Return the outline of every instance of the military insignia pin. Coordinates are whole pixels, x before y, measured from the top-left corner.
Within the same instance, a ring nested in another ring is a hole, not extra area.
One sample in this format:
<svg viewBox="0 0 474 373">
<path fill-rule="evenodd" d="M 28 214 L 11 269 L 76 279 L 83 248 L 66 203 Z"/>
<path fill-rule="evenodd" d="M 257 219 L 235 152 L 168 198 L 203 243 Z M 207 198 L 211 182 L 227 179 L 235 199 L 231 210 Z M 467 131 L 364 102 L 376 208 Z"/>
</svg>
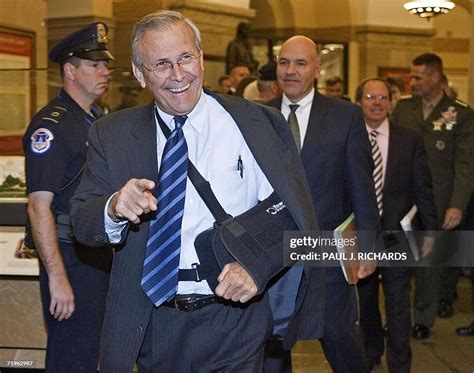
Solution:
<svg viewBox="0 0 474 373">
<path fill-rule="evenodd" d="M 433 130 L 436 131 L 441 131 L 442 123 L 441 121 L 434 121 L 432 122 L 433 126 Z"/>
<path fill-rule="evenodd" d="M 436 149 L 440 151 L 444 150 L 445 148 L 445 142 L 441 140 L 437 140 L 435 144 Z"/>
<path fill-rule="evenodd" d="M 441 113 L 441 117 L 435 121 L 431 122 L 433 123 L 433 130 L 436 131 L 440 131 L 442 128 L 443 123 L 444 125 L 446 130 L 449 131 L 453 130 L 454 125 L 456 125 L 457 117 L 457 111 L 455 107 L 453 106 L 449 106 L 446 111 Z"/>
</svg>

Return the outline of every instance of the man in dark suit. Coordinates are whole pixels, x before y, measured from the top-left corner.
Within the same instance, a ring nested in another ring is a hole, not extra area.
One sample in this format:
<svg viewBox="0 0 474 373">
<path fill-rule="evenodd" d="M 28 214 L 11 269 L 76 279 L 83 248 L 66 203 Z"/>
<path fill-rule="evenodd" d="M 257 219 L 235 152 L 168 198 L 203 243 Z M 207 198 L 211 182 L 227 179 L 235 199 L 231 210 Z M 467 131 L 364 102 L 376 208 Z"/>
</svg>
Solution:
<svg viewBox="0 0 474 373">
<path fill-rule="evenodd" d="M 271 331 L 272 323 L 267 294 L 257 287 L 250 274 L 237 262 L 226 264 L 218 276 L 218 285 L 213 292 L 205 278 L 179 280 L 182 273 L 195 273 L 194 267 L 199 261 L 194 245 L 195 236 L 212 226 L 214 219 L 184 172 L 171 178 L 172 186 L 166 190 L 170 193 L 184 183 L 185 187 L 173 201 L 163 203 L 164 193 L 153 194 L 156 182 L 158 190 L 187 160 L 183 154 L 163 176 L 167 160 L 186 146 L 188 158 L 210 183 L 216 197 L 229 214 L 238 215 L 252 207 L 274 190 L 281 198 L 300 228 L 310 230 L 318 229 L 309 191 L 293 140 L 284 119 L 278 111 L 231 96 L 219 96 L 203 90 L 203 56 L 199 31 L 193 23 L 178 12 L 162 11 L 145 16 L 134 28 L 132 45 L 134 74 L 143 88 L 148 87 L 155 99 L 151 104 L 117 112 L 91 128 L 89 139 L 90 149 L 83 179 L 72 202 L 73 225 L 78 239 L 96 247 L 108 242 L 116 244 L 101 345 L 100 371 L 109 372 L 131 371 L 136 360 L 140 371 L 179 372 L 205 371 L 234 372 L 257 372 L 261 370 L 264 343 Z M 172 243 L 177 245 L 175 251 L 144 276 L 145 271 L 161 253 L 154 251 L 148 256 L 150 246 L 154 240 L 166 238 L 160 249 L 164 250 Z M 167 268 L 171 271 L 148 291 L 143 287 Z M 171 219 L 160 223 L 160 217 L 174 210 L 180 200 L 183 205 Z M 158 300 L 150 299 L 165 284 L 172 290 Z M 168 239 L 168 228 L 176 225 L 180 229 Z M 167 127 L 173 130 L 167 142 L 164 135 Z M 171 265 L 177 255 L 176 267 Z"/>
<path fill-rule="evenodd" d="M 474 112 L 460 101 L 450 99 L 443 91 L 442 86 L 443 63 L 440 57 L 431 53 L 425 53 L 413 59 L 410 73 L 411 77 L 410 83 L 413 96 L 399 101 L 392 115 L 392 124 L 412 128 L 422 134 L 433 180 L 433 187 L 438 223 L 442 229 L 448 231 L 457 228 L 461 222 L 472 191 L 472 183 L 474 172 Z M 428 339 L 438 311 L 442 272 L 447 270 L 440 267 L 418 268 L 416 275 L 415 307 L 413 336 L 418 339 Z M 452 243 L 447 242 L 439 248 L 450 252 Z M 451 304 L 444 304 L 441 306 L 453 309 Z M 452 311 L 443 313 L 448 314 Z"/>
<path fill-rule="evenodd" d="M 421 135 L 414 131 L 403 127 L 389 126 L 388 118 L 391 102 L 391 88 L 382 78 L 369 78 L 362 81 L 356 89 L 356 101 L 362 110 L 369 135 L 379 149 L 381 158 L 381 190 L 382 209 L 381 222 L 383 231 L 397 231 L 401 236 L 394 233 L 385 235 L 386 241 L 386 250 L 410 253 L 399 222 L 409 212 L 413 205 L 417 206 L 422 229 L 433 231 L 437 228 L 431 177 Z M 382 285 L 384 290 L 387 332 L 387 363 L 390 372 L 410 373 L 411 361 L 411 351 L 410 347 L 411 327 L 409 288 L 410 270 L 406 267 L 401 267 L 402 263 L 391 263 L 394 267 L 383 267 L 367 278 L 359 281 L 358 286 L 360 298 L 360 324 L 363 335 L 370 369 L 379 363 L 384 351 L 384 343 L 383 328 L 378 304 L 379 284 L 379 273 L 382 273 Z M 427 253 L 434 239 L 427 237 L 421 249 L 423 254 Z"/>
<path fill-rule="evenodd" d="M 360 110 L 356 105 L 323 96 L 314 90 L 314 80 L 319 76 L 321 65 L 316 44 L 308 37 L 296 36 L 287 40 L 282 46 L 277 63 L 277 77 L 284 95 L 268 103 L 280 109 L 289 122 L 297 145 L 301 150 L 301 157 L 308 181 L 321 230 L 333 231 L 354 211 L 359 230 L 376 232 L 380 227 L 372 176 L 373 164 L 370 145 Z M 321 307 L 313 298 L 320 289 L 312 288 L 313 276 L 321 271 L 316 268 L 306 269 L 302 283 L 309 283 L 309 289 L 306 293 L 299 291 L 296 311 L 284 340 L 284 347 L 291 347 L 296 340 L 321 338 L 324 352 L 333 370 L 337 372 L 364 372 L 368 370 L 361 336 L 357 323 L 357 309 L 356 288 L 347 283 L 340 267 L 326 268 L 325 278 L 324 319 L 315 318 L 313 312 Z M 358 274 L 361 279 L 374 271 L 373 263 L 363 262 Z M 281 360 L 290 358 L 289 352 L 280 351 Z"/>
</svg>

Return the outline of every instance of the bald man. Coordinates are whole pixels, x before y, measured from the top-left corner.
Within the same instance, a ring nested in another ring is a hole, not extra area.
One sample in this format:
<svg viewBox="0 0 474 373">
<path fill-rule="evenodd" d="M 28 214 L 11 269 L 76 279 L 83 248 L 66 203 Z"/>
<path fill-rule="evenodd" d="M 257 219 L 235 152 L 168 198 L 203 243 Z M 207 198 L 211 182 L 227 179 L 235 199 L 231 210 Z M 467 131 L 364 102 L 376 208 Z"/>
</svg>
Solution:
<svg viewBox="0 0 474 373">
<path fill-rule="evenodd" d="M 284 94 L 268 103 L 280 109 L 285 118 L 289 118 L 291 112 L 295 113 L 297 121 L 296 128 L 292 119 L 290 126 L 299 149 L 312 195 L 321 231 L 333 231 L 354 211 L 359 230 L 376 232 L 380 229 L 378 212 L 372 175 L 373 163 L 370 144 L 362 115 L 359 107 L 348 102 L 323 96 L 314 89 L 314 81 L 320 76 L 321 64 L 316 43 L 304 36 L 294 36 L 283 43 L 277 62 L 277 78 Z M 284 347 L 289 348 L 298 340 L 320 338 L 327 359 L 335 372 L 348 373 L 368 372 L 364 348 L 357 320 L 357 299 L 355 286 L 347 283 L 340 267 L 325 268 L 305 268 L 304 283 L 309 282 L 305 295 L 300 289 L 296 302 L 295 314 L 283 339 Z M 358 274 L 359 278 L 364 278 L 375 270 L 373 263 L 362 263 Z M 318 303 L 317 294 L 322 291 L 325 295 L 323 304 Z M 278 371 L 292 370 L 288 363 Z M 321 312 L 324 317 L 314 317 Z"/>
</svg>

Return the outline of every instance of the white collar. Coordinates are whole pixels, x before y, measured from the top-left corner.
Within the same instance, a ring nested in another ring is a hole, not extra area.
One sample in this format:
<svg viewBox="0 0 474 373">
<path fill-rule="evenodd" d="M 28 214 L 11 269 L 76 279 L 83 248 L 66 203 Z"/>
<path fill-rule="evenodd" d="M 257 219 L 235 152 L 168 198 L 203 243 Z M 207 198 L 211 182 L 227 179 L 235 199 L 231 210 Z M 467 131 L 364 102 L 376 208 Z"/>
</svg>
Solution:
<svg viewBox="0 0 474 373">
<path fill-rule="evenodd" d="M 309 93 L 297 102 L 291 102 L 288 97 L 284 94 L 283 93 L 282 99 L 282 103 L 287 106 L 295 104 L 300 105 L 300 108 L 304 108 L 308 105 L 312 104 L 315 92 L 315 91 L 314 87 Z"/>
</svg>

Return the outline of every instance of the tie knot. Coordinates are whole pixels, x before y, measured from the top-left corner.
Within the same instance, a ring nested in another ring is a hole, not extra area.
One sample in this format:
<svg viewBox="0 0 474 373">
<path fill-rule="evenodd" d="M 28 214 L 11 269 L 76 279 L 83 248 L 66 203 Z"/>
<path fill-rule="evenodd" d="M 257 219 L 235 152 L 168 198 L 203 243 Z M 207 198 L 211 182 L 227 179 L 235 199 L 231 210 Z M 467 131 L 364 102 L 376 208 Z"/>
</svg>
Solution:
<svg viewBox="0 0 474 373">
<path fill-rule="evenodd" d="M 175 124 L 177 128 L 181 128 L 183 126 L 187 119 L 187 116 L 175 116 L 174 118 Z"/>
<path fill-rule="evenodd" d="M 298 108 L 300 105 L 295 104 L 291 104 L 290 106 L 289 104 L 290 111 L 293 113 L 295 113 Z"/>
<path fill-rule="evenodd" d="M 371 138 L 374 139 L 376 138 L 378 134 L 379 134 L 377 130 L 372 130 L 370 133 Z"/>
</svg>

